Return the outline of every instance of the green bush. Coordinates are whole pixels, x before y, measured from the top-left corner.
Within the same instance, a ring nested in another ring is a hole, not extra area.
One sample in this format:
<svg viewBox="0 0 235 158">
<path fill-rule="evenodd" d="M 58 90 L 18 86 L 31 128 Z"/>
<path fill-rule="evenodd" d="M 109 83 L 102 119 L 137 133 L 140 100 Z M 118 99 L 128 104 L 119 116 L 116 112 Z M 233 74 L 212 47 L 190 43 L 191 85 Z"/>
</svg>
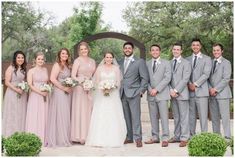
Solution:
<svg viewBox="0 0 235 158">
<path fill-rule="evenodd" d="M 232 139 L 230 141 L 230 147 L 232 152 L 232 156 L 234 153 L 233 149 L 234 141 L 234 137 L 232 137 Z"/>
<path fill-rule="evenodd" d="M 1 152 L 4 153 L 4 148 L 5 138 L 2 136 L 1 144 L 2 148 L 1 147 Z"/>
<path fill-rule="evenodd" d="M 39 137 L 35 135 L 36 134 L 21 132 L 23 133 L 16 132 L 5 140 L 5 142 L 4 146 L 6 151 L 6 155 L 9 156 L 35 156 L 39 154 L 41 150 L 42 143 Z"/>
<path fill-rule="evenodd" d="M 220 135 L 215 133 L 202 133 L 191 137 L 193 138 L 189 141 L 188 148 L 189 156 L 222 156 L 225 154 L 227 146 L 226 140 Z"/>
</svg>

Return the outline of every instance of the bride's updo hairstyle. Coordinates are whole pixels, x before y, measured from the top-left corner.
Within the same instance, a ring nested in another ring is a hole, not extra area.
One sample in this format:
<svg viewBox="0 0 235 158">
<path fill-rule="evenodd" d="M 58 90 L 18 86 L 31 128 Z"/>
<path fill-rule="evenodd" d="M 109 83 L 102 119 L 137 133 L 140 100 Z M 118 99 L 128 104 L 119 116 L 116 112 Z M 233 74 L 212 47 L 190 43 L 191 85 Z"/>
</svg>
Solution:
<svg viewBox="0 0 235 158">
<path fill-rule="evenodd" d="M 104 54 L 104 59 L 108 53 L 109 54 L 112 55 L 112 56 L 114 60 L 114 56 L 113 52 L 109 51 L 106 51 Z M 112 63 L 113 65 L 113 62 Z"/>
<path fill-rule="evenodd" d="M 110 51 L 106 51 L 104 54 L 104 59 L 107 54 L 111 54 L 114 59 L 114 54 Z"/>
</svg>

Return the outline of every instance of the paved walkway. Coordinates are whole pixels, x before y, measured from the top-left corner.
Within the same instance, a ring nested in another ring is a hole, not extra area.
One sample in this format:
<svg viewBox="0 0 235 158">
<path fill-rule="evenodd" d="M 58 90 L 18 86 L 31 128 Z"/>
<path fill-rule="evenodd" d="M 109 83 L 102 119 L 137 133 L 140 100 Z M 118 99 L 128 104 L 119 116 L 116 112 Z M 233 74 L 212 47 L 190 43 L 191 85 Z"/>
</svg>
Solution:
<svg viewBox="0 0 235 158">
<path fill-rule="evenodd" d="M 146 145 L 144 144 L 142 148 L 139 148 L 135 147 L 135 143 L 131 144 L 128 144 L 123 147 L 119 148 L 105 148 L 89 147 L 77 144 L 72 146 L 73 147 L 63 147 L 53 148 L 42 148 L 42 153 L 41 151 L 40 156 L 188 156 L 188 154 L 187 147 L 182 148 L 178 147 L 178 143 L 174 144 L 169 144 L 169 146 L 165 148 L 161 148 L 161 144 L 156 144 Z M 147 120 L 146 122 L 142 122 L 143 134 L 143 140 L 144 140 L 148 139 L 151 133 L 151 128 L 150 124 Z M 171 135 L 173 134 L 174 125 L 172 120 L 171 119 L 169 124 Z M 230 148 L 228 146 L 225 156 L 232 156 Z M 210 132 L 212 128 L 211 125 L 211 121 L 209 121 L 209 130 Z M 197 129 L 200 128 L 199 124 L 199 120 L 197 123 Z M 231 127 L 233 127 L 233 120 L 231 120 Z"/>
</svg>

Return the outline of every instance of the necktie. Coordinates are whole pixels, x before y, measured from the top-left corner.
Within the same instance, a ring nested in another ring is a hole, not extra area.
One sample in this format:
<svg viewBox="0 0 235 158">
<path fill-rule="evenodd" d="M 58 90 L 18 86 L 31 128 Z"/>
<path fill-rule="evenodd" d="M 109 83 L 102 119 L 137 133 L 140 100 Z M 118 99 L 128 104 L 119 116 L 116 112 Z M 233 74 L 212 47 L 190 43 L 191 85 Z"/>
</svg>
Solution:
<svg viewBox="0 0 235 158">
<path fill-rule="evenodd" d="M 129 58 L 126 58 L 124 64 L 124 74 L 126 72 L 128 65 Z"/>
<path fill-rule="evenodd" d="M 154 60 L 153 69 L 153 73 L 155 71 L 156 67 L 156 60 Z"/>
<path fill-rule="evenodd" d="M 197 56 L 195 56 L 194 59 L 193 68 L 195 68 L 197 60 Z"/>
<path fill-rule="evenodd" d="M 177 61 L 178 60 L 174 59 L 173 70 L 175 71 Z"/>
<path fill-rule="evenodd" d="M 217 65 L 218 60 L 217 62 L 217 60 L 214 61 L 213 70 L 213 74 L 215 70 L 215 69 Z"/>
</svg>

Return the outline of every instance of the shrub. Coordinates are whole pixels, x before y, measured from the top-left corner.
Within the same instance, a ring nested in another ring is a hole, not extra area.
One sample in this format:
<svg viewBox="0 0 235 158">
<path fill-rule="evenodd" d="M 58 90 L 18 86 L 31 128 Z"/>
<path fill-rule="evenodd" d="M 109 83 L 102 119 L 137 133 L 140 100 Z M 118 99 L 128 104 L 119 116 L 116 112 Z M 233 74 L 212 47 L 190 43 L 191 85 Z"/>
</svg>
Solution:
<svg viewBox="0 0 235 158">
<path fill-rule="evenodd" d="M 1 152 L 4 153 L 4 148 L 5 138 L 2 136 L 1 144 L 2 148 L 1 147 Z"/>
<path fill-rule="evenodd" d="M 36 134 L 21 132 L 23 133 L 16 132 L 5 140 L 5 144 L 4 144 L 7 156 L 35 156 L 39 154 L 41 150 L 42 143 L 39 137 L 35 135 Z"/>
<path fill-rule="evenodd" d="M 230 147 L 232 152 L 232 156 L 234 153 L 233 149 L 234 141 L 234 137 L 232 137 L 230 141 Z"/>
<path fill-rule="evenodd" d="M 222 156 L 225 154 L 227 146 L 226 140 L 221 136 L 219 134 L 213 133 L 202 133 L 191 137 L 193 138 L 189 141 L 188 148 L 189 156 Z"/>
</svg>

